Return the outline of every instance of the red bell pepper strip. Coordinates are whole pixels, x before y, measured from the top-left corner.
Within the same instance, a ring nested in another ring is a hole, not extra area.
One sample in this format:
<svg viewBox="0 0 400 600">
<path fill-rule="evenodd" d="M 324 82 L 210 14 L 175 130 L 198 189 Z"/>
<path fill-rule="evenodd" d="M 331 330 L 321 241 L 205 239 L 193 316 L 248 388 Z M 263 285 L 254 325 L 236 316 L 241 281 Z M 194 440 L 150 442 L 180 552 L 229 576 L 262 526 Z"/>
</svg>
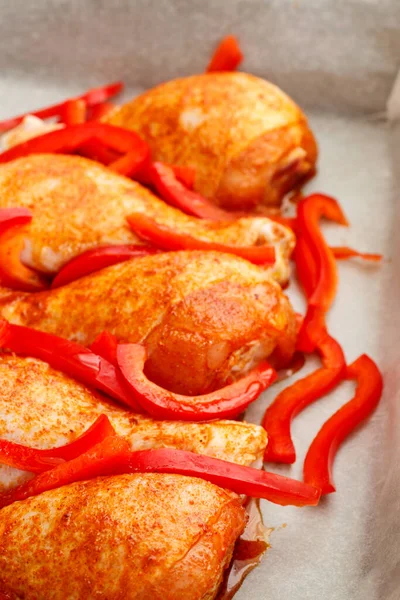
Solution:
<svg viewBox="0 0 400 600">
<path fill-rule="evenodd" d="M 348 224 L 337 202 L 329 197 L 316 194 L 303 199 L 299 202 L 296 231 L 298 236 L 295 254 L 297 273 L 308 300 L 308 310 L 301 330 L 298 335 L 297 348 L 305 352 L 312 352 L 327 335 L 325 320 L 325 315 L 334 299 L 337 285 L 337 269 L 334 254 L 326 243 L 318 225 L 318 218 L 323 215 L 342 224 Z"/>
<path fill-rule="evenodd" d="M 147 163 L 150 161 L 150 151 L 148 146 L 143 142 L 130 152 L 127 153 L 109 164 L 108 167 L 112 170 L 127 177 L 131 177 Z"/>
<path fill-rule="evenodd" d="M 102 143 L 95 139 L 91 139 L 81 145 L 77 153 L 81 156 L 94 160 L 103 164 L 107 166 L 114 162 L 121 157 L 121 154 L 103 145 Z"/>
<path fill-rule="evenodd" d="M 1 321 L 0 336 L 0 348 L 8 349 L 15 353 L 40 359 L 48 363 L 54 368 L 59 370 L 85 384 L 101 391 L 130 407 L 137 412 L 141 412 L 140 407 L 125 385 L 122 377 L 117 369 L 105 359 L 95 354 L 84 346 L 57 336 L 27 327 L 10 324 L 5 321 Z"/>
<path fill-rule="evenodd" d="M 49 132 L 21 143 L 0 154 L 0 164 L 28 155 L 38 153 L 68 153 L 78 150 L 81 146 L 93 138 L 121 153 L 129 155 L 129 168 L 131 173 L 133 166 L 133 155 L 137 156 L 138 160 L 136 166 L 139 170 L 148 160 L 151 153 L 147 144 L 135 132 L 111 125 L 97 122 L 89 122 L 76 125 L 67 126 L 61 129 Z M 127 164 L 119 162 L 125 158 L 124 156 L 108 166 L 115 170 L 127 168 Z"/>
<path fill-rule="evenodd" d="M 268 264 L 273 264 L 275 260 L 275 248 L 269 245 L 251 246 L 235 246 L 202 239 L 196 238 L 187 233 L 181 233 L 159 223 L 154 219 L 143 213 L 135 213 L 127 217 L 128 223 L 135 234 L 151 244 L 164 250 L 212 250 L 234 254 L 246 259 L 252 263 L 261 265 Z"/>
<path fill-rule="evenodd" d="M 123 82 L 116 82 L 103 86 L 95 88 L 90 90 L 80 97 L 85 100 L 88 106 L 94 106 L 105 103 L 111 98 L 115 96 L 121 92 L 124 86 Z"/>
<path fill-rule="evenodd" d="M 124 439 L 118 436 L 112 436 L 104 439 L 104 440 L 76 458 L 60 464 L 53 468 L 37 475 L 32 479 L 9 491 L 0 494 L 0 508 L 21 500 L 37 495 L 46 491 L 58 488 L 78 481 L 87 480 L 98 476 L 111 474 L 115 468 L 116 463 L 128 453 L 130 447 L 128 442 Z"/>
<path fill-rule="evenodd" d="M 10 129 L 20 124 L 27 115 L 32 115 L 42 119 L 62 116 L 63 111 L 67 100 L 40 110 L 28 112 L 22 115 L 4 120 L 0 122 L 0 132 Z M 82 99 L 89 107 L 104 103 L 110 98 L 118 94 L 122 90 L 123 85 L 120 81 L 106 86 L 104 86 L 90 90 L 76 99 Z"/>
<path fill-rule="evenodd" d="M 297 334 L 298 334 L 302 326 L 304 321 L 304 316 L 299 313 L 296 312 L 295 314 L 296 324 L 296 328 Z"/>
<path fill-rule="evenodd" d="M 33 448 L 13 442 L 8 440 L 0 439 L 0 464 L 5 464 L 15 468 L 36 473 L 40 473 L 49 470 L 59 463 L 73 459 L 86 452 L 95 445 L 101 442 L 107 437 L 115 435 L 115 431 L 106 415 L 100 415 L 92 425 L 82 434 L 74 440 L 66 445 L 50 449 L 41 449 Z"/>
<path fill-rule="evenodd" d="M 361 258 L 368 261 L 377 262 L 381 261 L 383 257 L 381 254 L 371 253 L 364 253 L 360 252 L 348 247 L 331 247 L 333 254 L 336 259 L 343 260 L 349 259 L 355 257 Z"/>
<path fill-rule="evenodd" d="M 16 290 L 32 292 L 43 290 L 49 287 L 47 279 L 36 271 L 25 266 L 21 261 L 20 257 L 24 246 L 25 234 L 19 227 L 15 228 L 11 228 L 0 236 L 0 284 L 5 287 Z"/>
<path fill-rule="evenodd" d="M 20 259 L 24 244 L 24 232 L 23 227 L 31 222 L 32 218 L 31 212 L 27 209 L 23 208 L 6 208 L 0 210 L 0 284 L 8 288 L 26 291 L 36 291 L 44 289 L 48 287 L 48 283 L 45 278 L 35 271 L 23 265 Z"/>
<path fill-rule="evenodd" d="M 339 344 L 332 337 L 328 336 L 319 344 L 318 350 L 321 355 L 323 366 L 304 378 L 297 381 L 280 393 L 266 411 L 262 424 L 268 433 L 268 443 L 264 457 L 266 461 L 287 463 L 291 464 L 295 462 L 296 454 L 290 431 L 292 419 L 309 405 L 328 393 L 342 381 L 345 375 L 346 366 L 343 352 Z"/>
<path fill-rule="evenodd" d="M 316 262 L 310 249 L 304 237 L 298 236 L 294 253 L 294 257 L 296 266 L 296 273 L 307 299 L 311 296 L 316 287 L 318 280 L 318 270 Z"/>
<path fill-rule="evenodd" d="M 191 190 L 193 189 L 195 181 L 196 173 L 195 169 L 191 167 L 185 166 L 174 165 L 170 165 L 170 166 L 174 173 L 176 178 L 187 188 Z"/>
<path fill-rule="evenodd" d="M 234 71 L 243 60 L 243 55 L 236 37 L 229 35 L 224 38 L 219 44 L 206 70 L 209 73 L 219 71 Z"/>
<path fill-rule="evenodd" d="M 158 250 L 150 247 L 137 245 L 112 245 L 97 248 L 87 251 L 70 260 L 67 264 L 63 266 L 52 282 L 51 287 L 54 288 L 62 286 L 101 269 L 135 258 L 156 254 Z"/>
<path fill-rule="evenodd" d="M 320 494 L 319 490 L 311 486 L 306 487 L 298 481 L 286 477 L 261 470 L 182 450 L 162 448 L 158 449 L 131 452 L 122 462 L 128 461 L 120 468 L 122 472 L 159 473 L 172 473 L 204 479 L 218 486 L 229 489 L 237 493 L 256 498 L 263 498 L 279 505 L 314 506 L 318 503 Z"/>
<path fill-rule="evenodd" d="M 107 331 L 103 331 L 98 335 L 90 346 L 90 350 L 96 354 L 104 358 L 109 362 L 115 366 L 117 366 L 117 352 L 118 342 L 116 336 Z"/>
<path fill-rule="evenodd" d="M 263 498 L 280 505 L 313 506 L 318 504 L 320 491 L 312 486 L 283 476 L 190 452 L 172 449 L 159 449 L 130 452 L 128 441 L 116 436 L 107 438 L 102 442 L 77 458 L 59 465 L 12 490 L 0 495 L 0 507 L 77 481 L 87 480 L 97 476 L 112 475 L 131 473 L 170 473 L 200 478 L 222 487 L 230 489 L 236 493 L 258 498 Z"/>
<path fill-rule="evenodd" d="M 319 194 L 314 194 L 301 200 L 298 205 L 298 212 L 297 217 L 299 233 L 306 241 L 317 265 L 318 279 L 316 286 L 309 299 L 309 305 L 318 307 L 326 311 L 330 308 L 336 294 L 337 284 L 337 272 L 335 259 L 333 253 L 325 241 L 319 227 L 319 219 L 323 216 L 343 225 L 349 225 L 337 201 L 330 197 Z"/>
<path fill-rule="evenodd" d="M 235 215 L 221 209 L 199 194 L 187 188 L 177 179 L 172 168 L 160 162 L 154 162 L 145 170 L 145 179 L 149 181 L 155 188 L 158 193 L 166 202 L 188 214 L 202 218 L 221 221 L 234 219 Z"/>
<path fill-rule="evenodd" d="M 68 126 L 83 123 L 86 121 L 86 116 L 87 106 L 85 101 L 81 99 L 77 99 L 75 100 L 70 100 L 66 101 L 64 107 L 62 117 L 64 124 Z"/>
<path fill-rule="evenodd" d="M 194 186 L 195 180 L 195 169 L 191 167 L 181 166 L 164 163 L 159 163 L 165 165 L 168 169 L 172 170 L 175 177 L 185 188 L 192 190 Z M 139 173 L 135 174 L 135 179 L 139 181 L 143 184 L 148 186 L 152 186 L 152 180 L 154 177 L 152 170 L 152 162 L 141 169 Z"/>
<path fill-rule="evenodd" d="M 28 224 L 32 221 L 32 214 L 30 210 L 26 208 L 19 207 L 11 208 L 4 208 L 0 209 L 0 235 L 6 231 L 11 227 L 20 226 Z"/>
<path fill-rule="evenodd" d="M 197 421 L 207 420 L 217 418 L 229 418 L 237 416 L 269 386 L 275 381 L 277 375 L 274 369 L 266 362 L 261 363 L 248 374 L 237 381 L 219 390 L 204 395 L 194 396 L 186 396 L 168 391 L 148 379 L 144 373 L 144 368 L 147 355 L 144 346 L 137 344 L 122 344 L 117 347 L 117 361 L 122 374 L 129 389 L 143 409 L 155 418 L 174 419 Z"/>
<path fill-rule="evenodd" d="M 326 325 L 325 312 L 321 309 L 309 305 L 306 315 L 305 315 L 302 326 L 298 334 L 296 344 L 296 349 L 301 352 L 310 353 L 315 351 L 324 340 L 328 337 L 328 333 Z"/>
<path fill-rule="evenodd" d="M 115 107 L 114 103 L 108 102 L 103 102 L 98 104 L 94 105 L 89 108 L 88 113 L 87 120 L 101 120 L 105 116 L 111 112 Z"/>
<path fill-rule="evenodd" d="M 313 352 L 328 335 L 325 320 L 325 310 L 313 306 L 309 306 L 307 312 L 297 336 L 297 349 L 303 352 Z M 297 240 L 294 256 L 295 256 L 296 270 L 297 276 L 304 290 L 307 299 L 309 299 L 316 287 L 318 282 L 318 267 L 315 259 L 305 238 L 300 235 Z"/>
<path fill-rule="evenodd" d="M 375 410 L 381 397 L 383 388 L 383 381 L 382 376 L 377 366 L 367 355 L 364 354 L 348 367 L 347 378 L 357 380 L 357 385 L 355 396 L 326 421 L 312 443 L 307 453 L 304 464 L 304 481 L 321 489 L 323 494 L 334 493 L 335 489 L 332 478 L 332 472 L 333 462 L 338 448 L 348 435 Z"/>
</svg>

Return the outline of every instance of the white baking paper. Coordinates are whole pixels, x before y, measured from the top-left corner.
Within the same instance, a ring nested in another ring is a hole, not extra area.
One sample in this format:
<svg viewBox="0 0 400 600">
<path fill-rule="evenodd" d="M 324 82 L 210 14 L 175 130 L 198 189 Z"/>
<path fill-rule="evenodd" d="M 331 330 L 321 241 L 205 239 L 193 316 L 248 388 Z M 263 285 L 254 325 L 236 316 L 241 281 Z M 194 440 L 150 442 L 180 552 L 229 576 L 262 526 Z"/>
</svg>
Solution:
<svg viewBox="0 0 400 600">
<path fill-rule="evenodd" d="M 54 101 L 108 81 L 123 79 L 129 87 L 125 97 L 167 79 L 203 70 L 217 41 L 228 32 L 238 34 L 246 57 L 243 68 L 279 84 L 306 108 L 321 150 L 319 174 L 308 187 L 338 197 L 352 225 L 350 229 L 326 225 L 326 234 L 332 243 L 385 254 L 384 263 L 380 267 L 354 261 L 340 263 L 340 292 L 329 318 L 331 332 L 342 344 L 349 362 L 365 351 L 377 361 L 386 376 L 383 402 L 371 420 L 345 443 L 338 453 L 334 471 L 337 491 L 314 509 L 281 508 L 266 502 L 262 504 L 266 525 L 276 527 L 271 539 L 272 546 L 259 567 L 248 577 L 237 596 L 238 600 L 398 600 L 400 596 L 400 438 L 399 425 L 400 379 L 400 265 L 399 215 L 400 129 L 376 117 L 386 114 L 386 103 L 398 69 L 400 54 L 400 2 L 394 0 L 118 0 L 0 0 L 0 118 Z M 301 478 L 304 453 L 323 422 L 352 395 L 352 384 L 346 383 L 331 395 L 303 412 L 292 426 L 298 457 L 295 467 L 270 468 L 274 471 Z M 256 422 L 286 381 L 270 390 L 248 411 L 247 418 Z M 287 291 L 298 311 L 305 307 L 294 282 Z M 318 363 L 313 363 L 296 376 L 302 377 Z"/>
</svg>

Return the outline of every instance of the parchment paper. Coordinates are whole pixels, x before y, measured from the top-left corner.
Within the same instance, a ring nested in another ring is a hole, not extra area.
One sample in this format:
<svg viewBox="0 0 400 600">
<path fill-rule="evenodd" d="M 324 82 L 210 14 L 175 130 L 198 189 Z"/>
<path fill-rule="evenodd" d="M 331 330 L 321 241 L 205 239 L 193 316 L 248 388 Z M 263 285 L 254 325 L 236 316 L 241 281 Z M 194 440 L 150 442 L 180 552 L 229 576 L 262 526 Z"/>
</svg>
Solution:
<svg viewBox="0 0 400 600">
<path fill-rule="evenodd" d="M 325 499 L 317 509 L 282 508 L 263 502 L 266 525 L 277 527 L 272 537 L 272 547 L 261 564 L 248 578 L 237 596 L 238 600 L 398 600 L 400 596 L 400 476 L 398 466 L 400 459 L 399 406 L 400 398 L 400 245 L 396 237 L 400 216 L 396 210 L 400 181 L 394 180 L 400 165 L 400 130 L 375 116 L 385 115 L 387 98 L 393 85 L 400 56 L 400 3 L 396 0 L 193 0 L 43 0 L 39 2 L 0 0 L 0 116 L 5 117 L 111 80 L 124 79 L 130 90 L 126 96 L 166 79 L 202 71 L 217 40 L 230 31 L 239 35 L 246 57 L 243 68 L 276 82 L 306 108 L 321 148 L 319 175 L 308 187 L 338 197 L 352 225 L 351 230 L 327 226 L 326 231 L 330 242 L 385 254 L 384 264 L 380 267 L 354 262 L 340 264 L 340 292 L 329 318 L 330 332 L 342 342 L 349 362 L 365 351 L 377 360 L 384 372 L 386 384 L 383 402 L 373 418 L 344 444 L 337 457 L 334 470 L 337 493 Z M 324 421 L 352 394 L 352 384 L 348 383 L 303 413 L 292 426 L 299 459 L 293 468 L 270 468 L 300 478 L 305 450 Z M 247 418 L 256 422 L 280 389 L 276 386 L 248 411 Z M 288 292 L 297 310 L 305 308 L 294 282 Z"/>
</svg>

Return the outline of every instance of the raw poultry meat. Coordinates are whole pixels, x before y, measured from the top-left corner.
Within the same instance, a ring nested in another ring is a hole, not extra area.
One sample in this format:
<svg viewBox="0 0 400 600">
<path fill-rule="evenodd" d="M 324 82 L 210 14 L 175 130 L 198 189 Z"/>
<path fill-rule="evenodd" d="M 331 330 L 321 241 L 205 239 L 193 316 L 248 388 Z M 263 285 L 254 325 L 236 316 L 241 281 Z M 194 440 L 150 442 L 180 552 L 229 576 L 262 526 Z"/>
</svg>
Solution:
<svg viewBox="0 0 400 600">
<path fill-rule="evenodd" d="M 137 600 L 211 600 L 216 597 L 224 568 L 228 565 L 235 541 L 244 529 L 245 513 L 238 496 L 201 480 L 177 475 L 137 474 L 100 478 L 65 486 L 13 504 L 0 511 L 0 588 L 15 598 L 29 600 L 88 600 L 97 598 Z"/>
<path fill-rule="evenodd" d="M 107 330 L 114 334 L 120 342 L 143 342 L 148 350 L 147 374 L 150 378 L 170 390 L 186 394 L 202 394 L 222 386 L 236 378 L 267 357 L 275 367 L 281 367 L 289 362 L 294 351 L 296 336 L 296 323 L 295 314 L 288 300 L 277 283 L 273 281 L 263 269 L 233 255 L 211 252 L 170 252 L 131 260 L 105 269 L 60 288 L 32 294 L 3 292 L 0 301 L 0 315 L 12 323 L 26 325 L 89 345 L 100 332 Z"/>
<path fill-rule="evenodd" d="M 140 474 L 100 478 L 64 486 L 0 510 L 0 590 L 15 598 L 30 600 L 122 598 L 141 600 L 212 600 L 217 595 L 223 572 L 230 560 L 235 542 L 244 529 L 246 517 L 240 498 L 209 483 L 180 475 Z M 293 310 L 270 272 L 230 255 L 211 252 L 178 252 L 131 260 L 54 290 L 33 294 L 1 291 L 0 311 L 3 318 L 89 344 L 103 329 L 114 333 L 120 342 L 144 342 L 149 352 L 147 375 L 160 384 L 175 391 L 191 394 L 208 392 L 243 374 L 266 356 L 278 367 L 288 362 L 294 350 L 296 325 Z M 49 155 L 27 157 L 0 167 L 1 207 L 26 206 L 33 211 L 32 225 L 26 230 L 23 262 L 43 272 L 54 273 L 71 258 L 90 248 L 117 243 L 140 243 L 125 222 L 130 212 L 144 212 L 163 224 L 201 239 L 239 245 L 276 244 L 279 268 L 272 275 L 281 282 L 288 278 L 288 258 L 295 242 L 292 233 L 266 218 L 243 218 L 228 224 L 212 224 L 189 217 L 162 203 L 145 188 L 83 158 Z M 128 438 L 133 449 L 174 447 L 221 458 L 248 465 L 264 454 L 266 434 L 260 427 L 240 422 L 217 421 L 197 424 L 153 420 L 130 413 L 38 360 L 2 354 L 0 360 L 0 437 L 41 448 L 64 444 L 82 433 L 100 413 L 108 415 L 118 434 Z M 10 489 L 30 475 L 8 467 L 0 467 L 0 489 Z"/>
<path fill-rule="evenodd" d="M 137 131 L 149 143 L 155 160 L 186 166 L 194 167 L 196 171 L 195 189 L 226 209 L 254 210 L 259 204 L 269 207 L 279 205 L 287 192 L 314 174 L 317 155 L 317 146 L 304 114 L 286 94 L 267 81 L 245 73 L 231 72 L 196 75 L 167 82 L 147 91 L 104 117 L 105 122 Z"/>
<path fill-rule="evenodd" d="M 138 474 L 99 478 L 62 487 L 4 508 L 0 512 L 0 591 L 15 599 L 38 600 L 54 600 L 72 597 L 82 600 L 105 597 L 111 600 L 121 598 L 144 600 L 148 598 L 178 600 L 215 598 L 225 569 L 229 563 L 235 541 L 245 528 L 246 516 L 240 500 L 236 495 L 202 480 L 176 475 L 154 474 Z M 225 421 L 199 424 L 162 421 L 158 422 L 130 413 L 38 360 L 3 354 L 0 360 L 0 437 L 35 447 L 45 448 L 63 444 L 77 437 L 100 414 L 107 414 L 118 433 L 129 439 L 132 449 L 172 447 L 194 451 L 244 464 L 250 464 L 262 454 L 266 443 L 266 435 L 262 428 L 245 423 Z M 4 466 L 0 466 L 0 490 L 9 489 L 28 478 L 29 474 Z"/>
<path fill-rule="evenodd" d="M 199 423 L 172 421 L 156 421 L 123 409 L 104 397 L 39 360 L 2 353 L 0 357 L 0 438 L 39 448 L 52 448 L 70 442 L 88 429 L 100 414 L 107 414 L 117 434 L 129 440 L 132 450 L 142 450 L 161 447 L 169 447 L 191 451 L 249 466 L 261 457 L 265 449 L 267 438 L 265 430 L 258 426 L 243 422 L 229 421 L 218 421 Z M 0 491 L 12 488 L 29 478 L 31 474 L 0 464 Z"/>
<path fill-rule="evenodd" d="M 55 273 L 72 258 L 89 249 L 110 244 L 143 243 L 131 230 L 125 218 L 132 213 L 144 213 L 159 223 L 181 233 L 186 233 L 203 240 L 241 246 L 275 245 L 276 263 L 271 271 L 278 281 L 287 281 L 289 274 L 288 260 L 294 246 L 294 235 L 289 229 L 264 217 L 239 219 L 234 222 L 214 223 L 189 216 L 166 204 L 139 183 L 118 175 L 100 164 L 82 157 L 48 154 L 28 156 L 0 165 L 0 208 L 20 206 L 29 208 L 33 215 L 33 221 L 24 235 L 25 245 L 21 258 L 26 265 L 47 273 Z"/>
</svg>

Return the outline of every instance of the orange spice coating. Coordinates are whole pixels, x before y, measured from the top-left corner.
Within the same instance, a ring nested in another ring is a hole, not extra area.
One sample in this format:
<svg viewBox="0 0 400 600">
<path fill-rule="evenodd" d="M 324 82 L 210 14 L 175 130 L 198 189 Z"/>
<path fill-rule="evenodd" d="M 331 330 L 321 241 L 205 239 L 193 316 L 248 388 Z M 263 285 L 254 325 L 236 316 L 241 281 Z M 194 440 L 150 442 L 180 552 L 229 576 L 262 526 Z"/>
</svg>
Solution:
<svg viewBox="0 0 400 600">
<path fill-rule="evenodd" d="M 252 218 L 242 218 L 234 222 L 218 223 L 198 219 L 187 215 L 165 203 L 140 184 L 117 174 L 96 162 L 81 157 L 52 154 L 44 154 L 25 157 L 0 165 L 0 208 L 19 206 L 27 207 L 32 211 L 33 220 L 25 235 L 25 249 L 22 254 L 22 259 L 25 264 L 44 272 L 53 273 L 72 258 L 89 249 L 110 244 L 144 243 L 133 234 L 125 218 L 135 212 L 144 212 L 158 223 L 165 225 L 179 232 L 186 233 L 203 240 L 241 246 L 252 245 L 275 244 L 278 263 L 273 271 L 274 277 L 280 281 L 288 279 L 288 259 L 294 247 L 294 235 L 289 229 L 264 217 Z"/>
<path fill-rule="evenodd" d="M 132 450 L 142 450 L 154 448 L 167 447 L 190 451 L 249 466 L 262 456 L 266 446 L 267 436 L 263 427 L 244 422 L 223 420 L 201 423 L 194 423 L 174 421 L 156 421 L 129 411 L 51 367 L 40 360 L 8 354 L 0 354 L 0 438 L 38 448 L 52 448 L 72 441 L 86 430 L 101 413 L 107 415 L 117 434 L 126 438 L 130 443 Z M 0 464 L 0 492 L 12 488 L 32 476 L 28 473 Z"/>
<path fill-rule="evenodd" d="M 137 474 L 100 478 L 59 488 L 11 505 L 0 511 L 0 576 L 3 589 L 19 598 L 30 600 L 64 600 L 69 597 L 78 600 L 104 599 L 111 600 L 202 600 L 215 598 L 225 568 L 230 560 L 234 543 L 243 530 L 246 518 L 239 497 L 202 480 L 176 475 L 154 474 Z"/>
<path fill-rule="evenodd" d="M 199 74 L 174 80 L 160 85 L 144 93 L 105 116 L 103 121 L 136 131 L 150 144 L 154 159 L 174 164 L 193 167 L 196 171 L 195 189 L 221 206 L 227 209 L 253 210 L 257 205 L 274 206 L 279 205 L 284 195 L 300 183 L 314 174 L 317 155 L 317 146 L 305 116 L 296 104 L 276 86 L 255 76 L 239 72 Z"/>
<path fill-rule="evenodd" d="M 217 388 L 238 377 L 268 356 L 275 366 L 282 366 L 290 360 L 294 350 L 296 334 L 296 323 L 294 311 L 279 285 L 262 269 L 232 255 L 212 252 L 170 252 L 131 260 L 105 269 L 60 288 L 33 294 L 16 293 L 4 296 L 0 301 L 0 315 L 13 323 L 29 326 L 89 345 L 101 331 L 107 330 L 114 334 L 120 342 L 143 342 L 148 350 L 147 372 L 151 379 L 173 391 L 189 394 L 202 394 Z"/>
</svg>

